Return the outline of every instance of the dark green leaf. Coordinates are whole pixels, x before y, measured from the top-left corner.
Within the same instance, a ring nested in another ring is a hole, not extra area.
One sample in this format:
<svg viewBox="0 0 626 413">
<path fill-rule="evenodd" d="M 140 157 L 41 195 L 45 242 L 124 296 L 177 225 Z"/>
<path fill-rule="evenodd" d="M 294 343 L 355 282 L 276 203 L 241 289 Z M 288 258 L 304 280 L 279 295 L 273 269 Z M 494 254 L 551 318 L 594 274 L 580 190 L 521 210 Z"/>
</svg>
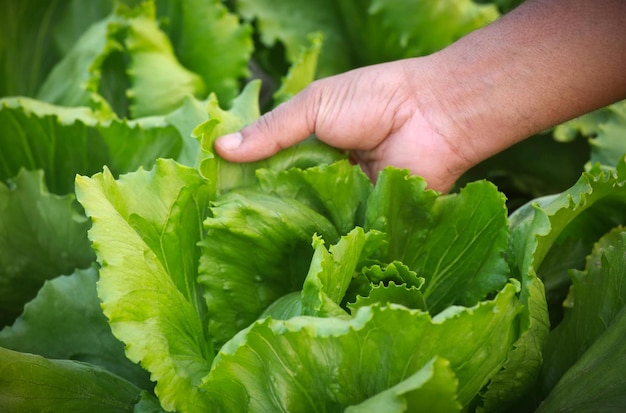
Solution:
<svg viewBox="0 0 626 413">
<path fill-rule="evenodd" d="M 0 331 L 0 346 L 17 351 L 36 354 L 53 359 L 65 359 L 85 362 L 102 367 L 146 390 L 151 390 L 153 386 L 146 371 L 129 361 L 125 356 L 123 344 L 115 339 L 100 306 L 96 293 L 97 270 L 93 268 L 86 270 L 80 270 L 69 276 L 61 276 L 45 283 L 36 297 L 25 306 L 24 312 L 13 325 Z"/>
</svg>

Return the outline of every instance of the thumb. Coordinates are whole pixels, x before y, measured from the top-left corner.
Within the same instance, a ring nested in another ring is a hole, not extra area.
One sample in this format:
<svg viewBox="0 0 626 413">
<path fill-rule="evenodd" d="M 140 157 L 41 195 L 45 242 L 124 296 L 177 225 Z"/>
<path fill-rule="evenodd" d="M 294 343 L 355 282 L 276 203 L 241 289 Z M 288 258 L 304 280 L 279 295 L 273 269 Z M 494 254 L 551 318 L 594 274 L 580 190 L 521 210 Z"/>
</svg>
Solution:
<svg viewBox="0 0 626 413">
<path fill-rule="evenodd" d="M 219 137 L 214 143 L 214 147 L 218 154 L 225 159 L 234 162 L 250 162 L 270 157 L 281 150 L 305 139 L 314 132 L 315 116 L 317 109 L 310 87 L 288 101 L 283 103 L 254 122 L 237 132 Z"/>
</svg>

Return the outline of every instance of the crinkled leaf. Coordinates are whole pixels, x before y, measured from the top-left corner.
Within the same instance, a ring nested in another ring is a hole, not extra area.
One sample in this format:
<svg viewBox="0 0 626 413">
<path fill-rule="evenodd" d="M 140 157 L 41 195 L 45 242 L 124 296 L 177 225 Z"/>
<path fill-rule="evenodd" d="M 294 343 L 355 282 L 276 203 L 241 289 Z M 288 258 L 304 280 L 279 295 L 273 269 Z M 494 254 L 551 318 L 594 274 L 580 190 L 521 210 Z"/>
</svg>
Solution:
<svg viewBox="0 0 626 413">
<path fill-rule="evenodd" d="M 435 357 L 417 372 L 405 380 L 357 405 L 348 407 L 344 412 L 349 413 L 361 413 L 376 412 L 397 413 L 403 412 L 420 413 L 444 413 L 461 412 L 461 406 L 456 399 L 457 380 L 446 359 Z"/>
<path fill-rule="evenodd" d="M 246 19 L 256 21 L 263 45 L 270 47 L 279 41 L 284 44 L 288 61 L 295 61 L 302 47 L 309 43 L 307 38 L 311 33 L 322 32 L 324 39 L 324 47 L 319 58 L 318 76 L 323 77 L 361 66 L 420 55 L 426 55 L 438 50 L 467 33 L 498 18 L 497 9 L 492 5 L 479 5 L 469 0 L 457 1 L 449 0 L 436 2 L 399 0 L 391 1 L 372 0 L 365 2 L 350 0 L 333 1 L 329 0 L 313 3 L 300 0 L 269 1 L 265 0 L 242 0 L 237 3 L 238 12 Z"/>
<path fill-rule="evenodd" d="M 391 304 L 402 305 L 411 309 L 417 309 L 427 311 L 426 303 L 422 293 L 418 288 L 404 284 L 398 284 L 391 282 L 386 285 L 382 283 L 373 286 L 367 296 L 357 296 L 356 301 L 348 304 L 348 307 L 353 314 L 361 307 L 373 305 L 377 303 L 384 305 Z"/>
<path fill-rule="evenodd" d="M 410 308 L 428 311 L 421 289 L 425 281 L 400 261 L 394 261 L 387 264 L 377 264 L 362 266 L 360 274 L 354 276 L 351 284 L 343 300 L 347 307 L 353 313 L 361 306 L 371 305 L 378 302 L 385 304 L 389 303 L 400 304 Z"/>
<path fill-rule="evenodd" d="M 187 96 L 203 97 L 207 92 L 206 86 L 202 78 L 186 68 L 178 61 L 168 36 L 159 27 L 153 16 L 139 16 L 130 20 L 129 30 L 124 42 L 130 58 L 128 73 L 131 80 L 131 87 L 127 94 L 131 101 L 130 110 L 131 116 L 135 118 L 152 115 L 164 115 L 178 108 Z"/>
<path fill-rule="evenodd" d="M 0 347 L 0 410 L 7 412 L 27 412 L 50 411 L 67 412 L 76 411 L 87 412 L 118 413 L 122 411 L 133 411 L 136 404 L 151 397 L 134 385 L 102 368 L 85 363 L 67 360 L 50 360 L 37 355 L 16 352 Z"/>
<path fill-rule="evenodd" d="M 624 372 L 626 368 L 626 339 L 626 307 L 623 307 L 613 320 L 611 324 L 572 367 L 565 373 L 549 395 L 537 409 L 537 413 L 546 413 L 558 411 L 572 411 L 584 413 L 607 412 L 622 412 L 626 403 L 626 376 Z"/>
<path fill-rule="evenodd" d="M 356 226 L 363 224 L 364 218 L 365 203 L 373 188 L 371 183 L 361 169 L 350 164 L 347 159 L 329 164 L 323 164 L 305 169 L 293 168 L 282 171 L 277 171 L 269 169 L 259 169 L 256 173 L 260 186 L 265 192 L 274 194 L 279 197 L 296 199 L 329 218 L 341 234 L 346 234 Z"/>
<path fill-rule="evenodd" d="M 339 237 L 336 229 L 328 219 L 296 200 L 273 197 L 261 191 L 249 189 L 225 194 L 215 201 L 211 209 L 211 216 L 205 220 L 206 237 L 202 243 L 203 253 L 200 265 L 200 275 L 198 281 L 204 286 L 209 315 L 209 333 L 217 348 L 256 319 L 275 300 L 288 293 L 300 290 L 308 269 L 313 251 L 310 245 L 312 236 L 317 233 L 330 242 L 336 242 Z M 243 253 L 247 258 L 241 259 Z"/>
<path fill-rule="evenodd" d="M 200 164 L 200 171 L 204 178 L 208 180 L 212 190 L 212 194 L 218 195 L 234 188 L 257 184 L 256 169 L 266 168 L 279 171 L 293 167 L 300 168 L 305 168 L 335 161 L 344 157 L 336 150 L 314 139 L 308 140 L 282 151 L 268 159 L 249 163 L 230 163 L 214 155 L 213 145 L 218 136 L 237 131 L 246 125 L 256 120 L 260 115 L 258 104 L 258 98 L 260 87 L 260 81 L 254 81 L 249 83 L 235 100 L 229 110 L 223 110 L 214 95 L 209 98 L 208 103 L 209 120 L 201 124 L 194 130 L 194 134 L 201 142 L 205 157 Z"/>
<path fill-rule="evenodd" d="M 618 223 L 623 215 L 624 190 L 621 184 L 624 166 L 612 172 L 595 169 L 588 173 L 584 173 L 576 184 L 561 194 L 544 198 L 517 210 L 510 218 L 511 228 L 509 260 L 515 274 L 521 277 L 523 286 L 521 297 L 525 309 L 520 318 L 520 339 L 515 343 L 503 372 L 495 378 L 486 397 L 485 406 L 510 405 L 516 397 L 523 397 L 536 380 L 536 367 L 543 362 L 543 349 L 549 328 L 544 288 L 537 276 L 562 273 L 563 269 L 558 270 L 549 265 L 556 263 L 561 267 L 559 260 L 575 262 L 586 253 L 585 245 L 592 245 L 592 239 L 607 231 Z M 573 261 L 568 258 L 573 253 L 580 257 Z M 548 278 L 546 289 L 553 279 Z"/>
<path fill-rule="evenodd" d="M 580 117 L 565 123 L 556 127 L 554 134 L 557 139 L 564 141 L 573 140 L 576 136 L 581 135 L 589 139 L 591 150 L 590 164 L 593 165 L 597 163 L 609 167 L 615 167 L 626 152 L 626 100 L 624 100 Z"/>
<path fill-rule="evenodd" d="M 578 181 L 569 189 L 557 195 L 540 199 L 517 210 L 510 218 L 512 231 L 511 238 L 511 260 L 523 275 L 533 268 L 538 269 L 538 273 L 541 277 L 542 264 L 552 249 L 571 237 L 579 237 L 588 238 L 588 233 L 576 231 L 583 224 L 586 229 L 594 226 L 584 221 L 595 223 L 596 231 L 606 232 L 623 221 L 623 207 L 626 200 L 626 187 L 624 183 L 626 176 L 626 164 L 622 159 L 615 170 L 604 170 L 594 168 L 588 172 L 584 172 Z"/>
<path fill-rule="evenodd" d="M 90 178 L 77 177 L 77 196 L 93 223 L 89 235 L 101 266 L 98 294 L 114 335 L 125 343 L 127 358 L 142 365 L 157 383 L 155 391 L 165 409 L 187 410 L 191 407 L 209 409 L 205 399 L 196 387 L 208 371 L 214 353 L 206 334 L 206 310 L 202 294 L 202 288 L 196 281 L 200 250 L 197 244 L 202 239 L 202 225 L 207 203 L 207 190 L 197 171 L 168 160 L 158 160 L 153 171 L 141 170 L 121 177 L 117 182 L 107 170 Z"/>
<path fill-rule="evenodd" d="M 565 304 L 566 308 L 564 319 L 550 334 L 544 351 L 545 361 L 542 371 L 542 385 L 546 391 L 552 388 L 559 379 L 606 330 L 612 323 L 617 314 L 626 304 L 626 261 L 624 257 L 626 253 L 625 239 L 626 235 L 622 227 L 618 227 L 600 239 L 587 259 L 585 271 L 571 270 L 573 282 L 569 296 Z"/>
<path fill-rule="evenodd" d="M 317 64 L 322 46 L 322 39 L 323 37 L 321 33 L 317 33 L 309 37 L 309 46 L 303 47 L 300 53 L 291 65 L 288 73 L 282 80 L 279 88 L 273 95 L 275 106 L 290 99 L 305 88 L 315 79 L 315 75 L 317 68 Z"/>
<path fill-rule="evenodd" d="M 177 157 L 181 150 L 181 137 L 175 128 L 167 124 L 163 118 L 145 118 L 138 121 L 103 119 L 88 108 L 70 108 L 52 105 L 26 98 L 8 98 L 0 100 L 0 146 L 12 149 L 0 152 L 0 180 L 5 180 L 15 175 L 21 168 L 32 169 L 44 169 L 46 184 L 51 192 L 65 194 L 73 192 L 75 174 L 90 175 L 100 170 L 105 164 L 116 174 L 134 171 L 140 166 L 151 167 L 157 157 Z"/>
<path fill-rule="evenodd" d="M 404 284 L 420 289 L 421 289 L 424 283 L 424 279 L 420 277 L 407 266 L 399 261 L 394 261 L 383 266 L 375 264 L 362 269 L 363 273 L 371 283 L 378 284 L 380 283 L 393 282 L 399 285 Z"/>
<path fill-rule="evenodd" d="M 186 68 L 179 62 L 169 38 L 158 26 L 154 2 L 150 1 L 135 7 L 118 4 L 113 13 L 89 27 L 75 43 L 67 54 L 51 72 L 37 97 L 51 103 L 68 106 L 95 106 L 107 112 L 111 107 L 119 117 L 141 117 L 167 114 L 179 107 L 187 96 L 205 97 L 207 92 L 204 80 L 198 75 Z M 241 73 L 235 73 L 217 63 L 215 56 L 220 52 L 211 49 L 207 54 L 207 43 L 201 39 L 194 39 L 182 46 L 188 49 L 202 48 L 204 60 L 210 59 L 214 63 L 208 66 L 198 60 L 198 50 L 194 50 L 195 66 L 202 68 L 205 72 L 212 67 L 227 71 L 231 79 L 215 77 L 211 79 L 213 85 L 229 86 L 230 94 L 234 94 L 233 84 Z M 194 13 L 186 12 L 194 18 L 186 20 L 197 22 L 205 17 L 195 7 Z M 223 7 L 218 1 L 208 9 L 215 10 L 214 23 Z M 186 25 L 190 33 L 205 33 L 197 28 Z M 212 24 L 203 26 L 220 30 Z M 205 4 L 201 11 L 206 11 L 209 5 Z M 210 36 L 214 39 L 223 39 L 218 36 Z M 240 57 L 237 64 L 242 65 Z"/>
<path fill-rule="evenodd" d="M 171 41 L 176 54 L 182 65 L 201 76 L 208 92 L 215 93 L 222 102 L 228 103 L 240 92 L 240 80 L 249 76 L 248 67 L 253 47 L 251 27 L 247 24 L 242 24 L 238 16 L 228 11 L 221 0 L 165 0 L 157 3 L 157 13 L 164 16 L 165 24 L 164 29 Z"/>
<path fill-rule="evenodd" d="M 9 324 L 21 313 L 23 305 L 34 297 L 45 280 L 53 278 L 59 275 L 72 273 L 75 268 L 87 268 L 95 260 L 87 236 L 89 222 L 79 210 L 73 195 L 59 196 L 50 194 L 46 188 L 41 171 L 21 171 L 17 176 L 9 181 L 7 186 L 0 181 L 0 261 L 0 327 Z"/>
<path fill-rule="evenodd" d="M 473 396 L 500 367 L 516 334 L 512 321 L 520 309 L 515 293 L 516 287 L 510 283 L 499 293 L 494 301 L 483 302 L 472 308 L 452 307 L 433 318 L 424 312 L 399 306 L 361 308 L 352 319 L 342 320 L 334 318 L 296 317 L 286 321 L 266 319 L 241 332 L 223 347 L 202 387 L 210 395 L 217 407 L 227 411 L 334 411 L 356 404 L 401 382 L 420 370 L 435 356 L 446 358 L 458 379 L 458 399 L 461 405 L 467 405 Z"/>
<path fill-rule="evenodd" d="M 507 247 L 508 229 L 507 212 L 503 195 L 491 184 L 484 181 L 469 184 L 457 194 L 439 196 L 433 191 L 425 190 L 425 182 L 422 178 L 408 176 L 408 172 L 387 168 L 379 177 L 375 188 L 368 202 L 366 217 L 366 228 L 377 229 L 388 234 L 389 247 L 385 261 L 400 260 L 425 279 L 424 294 L 429 310 L 434 314 L 453 304 L 472 305 L 501 288 L 507 280 L 508 266 L 503 255 Z"/>
<path fill-rule="evenodd" d="M 153 386 L 146 372 L 126 358 L 122 343 L 115 339 L 101 309 L 96 293 L 97 269 L 93 267 L 87 270 L 78 270 L 70 276 L 61 276 L 45 283 L 33 300 L 26 304 L 23 314 L 11 325 L 0 331 L 0 346 L 17 351 L 37 354 L 48 358 L 80 361 L 100 366 L 146 390 L 151 390 Z"/>
<path fill-rule="evenodd" d="M 302 288 L 302 314 L 321 317 L 331 317 L 348 318 L 348 314 L 340 305 L 351 282 L 354 274 L 359 270 L 359 264 L 370 254 L 384 243 L 385 239 L 382 233 L 372 232 L 365 233 L 361 227 L 356 227 L 355 229 L 340 239 L 338 243 L 330 246 L 327 251 L 322 239 L 318 237 L 314 238 L 313 246 L 315 250 L 308 273 Z"/>
<path fill-rule="evenodd" d="M 365 230 L 374 229 L 387 233 L 389 237 L 389 248 L 383 256 L 383 261 L 400 260 L 411 267 L 412 262 L 405 260 L 412 252 L 414 247 L 420 245 L 426 237 L 429 229 L 433 226 L 432 208 L 439 194 L 431 190 L 426 190 L 426 182 L 420 177 L 409 175 L 408 171 L 391 168 L 386 168 L 384 172 L 379 175 L 374 189 L 367 202 L 367 209 L 365 219 Z"/>
</svg>

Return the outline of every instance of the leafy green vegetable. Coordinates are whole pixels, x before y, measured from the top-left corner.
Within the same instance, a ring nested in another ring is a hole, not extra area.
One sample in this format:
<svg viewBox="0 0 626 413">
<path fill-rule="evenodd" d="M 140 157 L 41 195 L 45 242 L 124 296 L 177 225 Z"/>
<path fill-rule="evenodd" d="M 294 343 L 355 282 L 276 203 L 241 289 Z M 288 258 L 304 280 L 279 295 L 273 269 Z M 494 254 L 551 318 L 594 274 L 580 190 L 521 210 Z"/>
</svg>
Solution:
<svg viewBox="0 0 626 413">
<path fill-rule="evenodd" d="M 229 103 L 240 92 L 240 80 L 249 77 L 248 65 L 253 48 L 251 26 L 241 23 L 238 16 L 230 12 L 220 0 L 157 0 L 157 15 L 163 15 L 163 28 L 171 41 L 180 63 L 202 77 L 207 92 L 216 94 L 222 102 Z"/>
<path fill-rule="evenodd" d="M 546 344 L 545 355 L 546 360 L 542 372 L 542 385 L 547 389 L 551 389 L 558 380 L 611 325 L 615 317 L 626 305 L 626 262 L 624 258 L 625 249 L 624 240 L 625 235 L 623 227 L 616 227 L 598 242 L 588 257 L 585 271 L 572 271 L 573 284 L 566 302 L 566 313 L 564 319 L 552 332 Z M 562 345 L 568 343 L 567 347 Z"/>
<path fill-rule="evenodd" d="M 23 305 L 35 296 L 45 280 L 73 272 L 75 268 L 88 268 L 94 259 L 94 255 L 87 238 L 87 233 L 90 223 L 80 211 L 73 195 L 60 196 L 49 193 L 43 181 L 43 177 L 40 171 L 29 172 L 22 169 L 19 174 L 5 184 L 0 182 L 0 234 L 4 234 L 0 239 L 0 327 L 10 324 L 21 313 Z"/>
<path fill-rule="evenodd" d="M 269 48 L 277 42 L 284 43 L 287 61 L 295 61 L 300 50 L 308 43 L 307 38 L 311 33 L 322 32 L 324 42 L 316 75 L 323 77 L 361 66 L 431 53 L 438 50 L 467 33 L 498 18 L 497 9 L 492 5 L 478 5 L 469 0 L 432 2 L 395 0 L 391 1 L 370 0 L 364 4 L 351 0 L 315 2 L 290 1 L 239 0 L 236 9 L 245 18 L 257 24 L 262 43 Z"/>
<path fill-rule="evenodd" d="M 368 399 L 361 404 L 348 407 L 344 412 L 351 413 L 378 411 L 397 412 L 452 412 L 461 411 L 461 407 L 455 397 L 456 387 L 455 379 L 447 361 L 440 358 L 434 358 L 431 362 L 427 363 L 421 370 L 402 382 Z"/>
<path fill-rule="evenodd" d="M 18 4 L 0 0 L 6 13 L 0 17 L 0 95 L 26 95 L 0 98 L 0 147 L 0 222 L 0 322 L 11 325 L 0 332 L 0 410 L 202 411 L 532 411 L 546 398 L 539 411 L 575 406 L 591 411 L 623 405 L 623 269 L 624 179 L 622 102 L 557 128 L 554 135 L 591 137 L 592 162 L 577 183 L 566 190 L 586 159 L 587 143 L 570 145 L 567 166 L 523 154 L 563 144 L 538 139 L 489 164 L 484 176 L 509 179 L 514 187 L 534 197 L 555 192 L 506 216 L 522 199 L 509 200 L 491 183 L 461 181 L 458 193 L 443 195 L 426 189 L 424 180 L 392 167 L 381 172 L 375 185 L 341 153 L 311 138 L 266 160 L 245 164 L 230 164 L 213 153 L 214 139 L 258 119 L 263 110 L 288 99 L 316 78 L 367 64 L 430 53 L 494 19 L 519 1 L 471 2 L 342 1 L 331 3 L 195 0 L 60 0 L 41 4 L 28 0 Z M 274 85 L 251 81 L 238 93 L 247 77 L 269 79 Z M 77 196 L 91 224 L 73 198 L 75 174 Z"/>
<path fill-rule="evenodd" d="M 0 100 L 0 145 L 14 148 L 0 153 L 0 179 L 5 180 L 14 176 L 21 168 L 45 170 L 46 183 L 51 192 L 59 194 L 67 194 L 73 192 L 75 174 L 94 174 L 105 165 L 109 165 L 116 175 L 135 170 L 140 166 L 151 167 L 157 157 L 167 157 L 176 158 L 186 144 L 174 127 L 167 124 L 163 118 L 157 117 L 146 118 L 136 121 L 126 121 L 103 118 L 87 108 L 70 108 L 52 105 L 26 98 L 6 98 Z"/>
<path fill-rule="evenodd" d="M 425 183 L 422 179 L 407 176 L 406 172 L 390 172 L 379 177 L 374 193 L 369 200 L 365 227 L 386 232 L 389 236 L 389 249 L 386 257 L 388 261 L 395 259 L 402 261 L 426 280 L 424 294 L 430 311 L 436 313 L 453 304 L 472 305 L 501 288 L 507 280 L 508 268 L 503 258 L 503 254 L 507 247 L 508 226 L 504 199 L 494 186 L 483 183 L 470 184 L 459 193 L 438 197 L 431 191 L 424 191 Z"/>
<path fill-rule="evenodd" d="M 566 372 L 550 394 L 537 410 L 538 413 L 557 411 L 598 412 L 621 412 L 626 402 L 626 381 L 623 373 L 626 366 L 626 359 L 624 355 L 626 351 L 626 342 L 624 338 L 626 330 L 626 307 L 623 307 L 606 330 L 591 346 L 573 366 Z"/>
<path fill-rule="evenodd" d="M 153 387 L 145 370 L 132 363 L 125 357 L 123 345 L 113 337 L 106 319 L 102 313 L 96 293 L 96 282 L 98 275 L 96 267 L 85 270 L 79 270 L 70 276 L 61 276 L 45 283 L 35 298 L 26 305 L 23 313 L 13 325 L 0 330 L 0 346 L 12 350 L 40 355 L 52 359 L 63 359 L 79 361 L 102 367 L 146 390 L 150 391 Z"/>
<path fill-rule="evenodd" d="M 300 54 L 295 58 L 290 70 L 283 79 L 280 87 L 274 94 L 274 104 L 277 105 L 289 99 L 302 90 L 315 79 L 315 75 L 318 64 L 319 55 L 321 51 L 323 40 L 321 33 L 316 33 L 310 36 L 310 46 L 302 48 Z"/>
<path fill-rule="evenodd" d="M 165 115 L 180 106 L 184 97 L 190 95 L 200 98 L 206 94 L 206 86 L 200 76 L 188 70 L 178 62 L 168 38 L 159 28 L 153 16 L 140 16 L 131 19 L 125 43 L 130 59 L 128 73 L 132 86 L 127 92 L 131 101 L 130 110 L 131 117 L 136 118 L 151 115 Z"/>
<path fill-rule="evenodd" d="M 98 288 L 103 310 L 108 319 L 114 335 L 126 343 L 126 353 L 130 360 L 141 363 L 157 382 L 155 391 L 163 407 L 167 410 L 175 409 L 188 411 L 191 406 L 209 408 L 198 396 L 197 386 L 209 370 L 213 352 L 210 341 L 206 337 L 206 305 L 202 299 L 202 288 L 196 281 L 200 250 L 196 245 L 202 233 L 202 223 L 207 201 L 206 187 L 195 169 L 185 167 L 168 160 L 159 160 L 153 171 L 139 171 L 122 177 L 118 184 L 107 170 L 91 179 L 83 177 L 77 179 L 77 194 L 85 209 L 89 211 L 93 224 L 90 236 L 101 267 Z"/>
<path fill-rule="evenodd" d="M 155 391 L 164 408 L 188 412 L 191 406 L 213 406 L 228 411 L 267 410 L 338 410 L 379 397 L 370 403 L 398 404 L 397 389 L 448 394 L 445 406 L 469 406 L 493 377 L 498 375 L 520 333 L 532 337 L 536 331 L 518 326 L 527 315 L 518 295 L 535 298 L 530 275 L 524 283 L 508 279 L 507 250 L 508 224 L 504 197 L 487 181 L 469 185 L 458 194 L 442 196 L 425 188 L 424 180 L 392 167 L 382 172 L 374 186 L 360 169 L 312 140 L 257 164 L 232 165 L 208 152 L 216 135 L 237 129 L 254 118 L 259 86 L 252 83 L 226 112 L 210 101 L 208 120 L 195 129 L 205 153 L 198 170 L 160 159 L 152 171 L 139 170 L 116 179 L 108 172 L 77 178 L 77 196 L 94 224 L 89 234 L 102 267 L 98 293 L 115 336 L 125 343 L 128 358 L 143 365 L 157 382 Z M 431 379 L 410 377 L 418 373 L 447 383 L 438 390 L 428 385 Z M 428 362 L 440 358 L 435 374 Z"/>
<path fill-rule="evenodd" d="M 580 135 L 586 137 L 589 141 L 591 148 L 591 155 L 589 163 L 592 166 L 597 163 L 609 167 L 615 167 L 626 152 L 626 144 L 623 139 L 626 134 L 626 100 L 608 106 L 565 123 L 557 127 L 554 134 L 555 138 L 562 141 L 570 141 Z"/>
<path fill-rule="evenodd" d="M 384 307 L 374 306 L 361 308 L 350 321 L 333 318 L 296 317 L 286 321 L 274 321 L 267 319 L 254 324 L 223 347 L 203 388 L 213 397 L 221 408 L 229 411 L 296 410 L 319 411 L 337 411 L 350 405 L 359 403 L 401 381 L 419 370 L 436 354 L 450 358 L 450 365 L 458 377 L 459 387 L 457 397 L 462 404 L 467 403 L 490 374 L 499 367 L 501 358 L 507 351 L 514 332 L 501 326 L 508 325 L 519 309 L 514 298 L 515 288 L 509 284 L 494 302 L 486 302 L 473 309 L 453 308 L 432 320 L 427 313 L 394 306 Z M 476 351 L 478 348 L 490 348 L 495 352 Z"/>
<path fill-rule="evenodd" d="M 0 20 L 0 96 L 35 96 L 39 87 L 50 70 L 58 60 L 61 54 L 54 46 L 55 40 L 54 32 L 57 21 L 61 19 L 67 2 L 60 1 L 42 2 L 35 0 L 28 0 L 21 2 L 15 2 L 11 0 L 1 0 L 0 6 L 3 11 Z M 85 3 L 95 4 L 103 2 L 94 1 Z M 83 15 L 84 20 L 88 21 L 87 15 Z"/>
<path fill-rule="evenodd" d="M 66 360 L 49 360 L 40 356 L 12 351 L 0 347 L 0 407 L 5 411 L 29 412 L 44 411 L 94 411 L 106 413 L 132 412 L 137 404 L 156 406 L 149 395 L 130 383 L 101 368 L 84 363 Z"/>
</svg>

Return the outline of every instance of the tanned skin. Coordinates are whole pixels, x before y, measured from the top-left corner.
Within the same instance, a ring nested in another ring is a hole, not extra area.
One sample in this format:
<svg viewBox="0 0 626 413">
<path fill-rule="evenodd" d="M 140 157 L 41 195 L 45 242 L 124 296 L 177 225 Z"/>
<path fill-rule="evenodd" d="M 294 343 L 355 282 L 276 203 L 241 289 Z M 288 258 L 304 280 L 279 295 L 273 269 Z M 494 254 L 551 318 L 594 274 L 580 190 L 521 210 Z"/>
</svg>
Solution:
<svg viewBox="0 0 626 413">
<path fill-rule="evenodd" d="M 321 140 L 337 148 L 348 150 L 352 159 L 374 180 L 378 172 L 388 165 L 404 168 L 425 178 L 429 187 L 444 192 L 448 191 L 461 174 L 481 161 L 528 137 L 567 120 L 626 98 L 626 0 L 528 0 L 492 24 L 473 32 L 446 48 L 431 55 L 365 67 L 316 81 L 291 99 L 238 132 L 221 137 L 214 143 L 218 154 L 229 161 L 248 162 L 265 158 L 314 134 Z"/>
</svg>

